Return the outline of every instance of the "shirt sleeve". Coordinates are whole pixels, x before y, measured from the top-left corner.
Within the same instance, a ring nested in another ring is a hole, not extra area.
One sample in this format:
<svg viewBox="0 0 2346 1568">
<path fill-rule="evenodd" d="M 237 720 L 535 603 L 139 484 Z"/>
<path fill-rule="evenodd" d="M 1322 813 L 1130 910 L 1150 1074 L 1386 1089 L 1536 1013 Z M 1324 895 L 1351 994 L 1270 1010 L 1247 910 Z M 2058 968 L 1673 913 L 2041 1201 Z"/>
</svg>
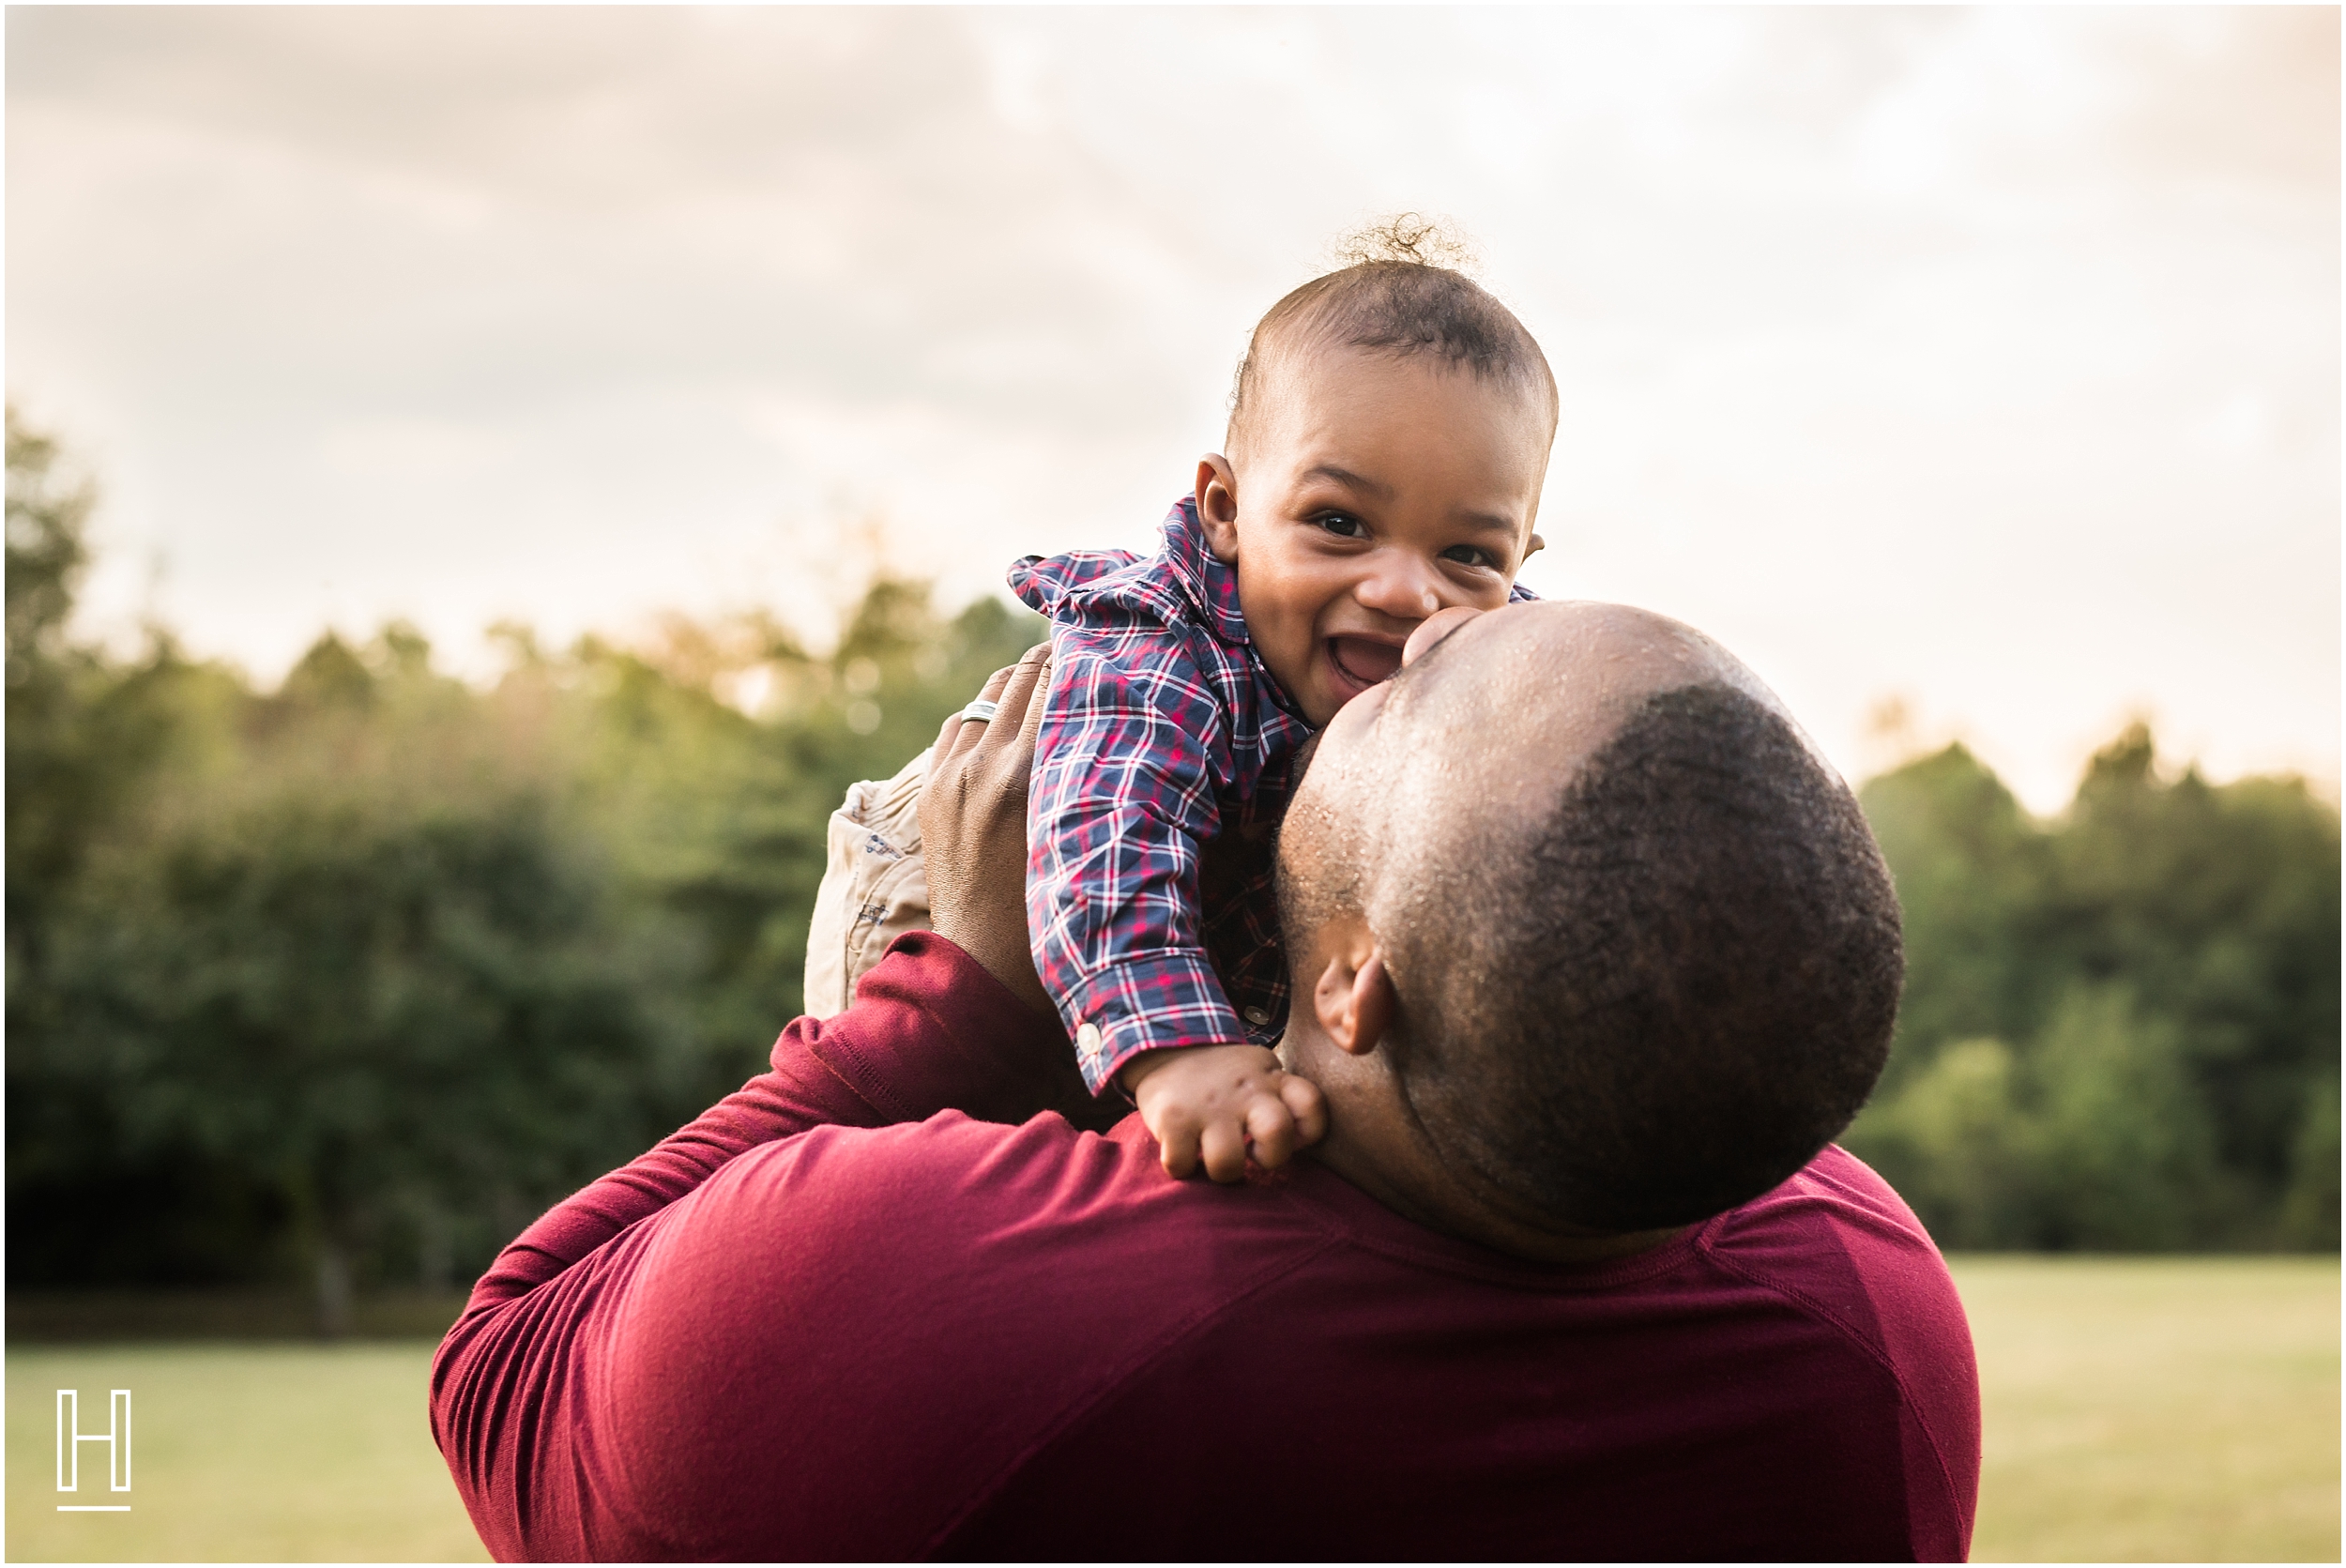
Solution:
<svg viewBox="0 0 2346 1568">
<path fill-rule="evenodd" d="M 575 1377 L 622 1315 L 611 1294 L 634 1275 L 651 1222 L 762 1147 L 827 1128 L 883 1128 L 956 1109 L 980 1121 L 1017 1123 L 1067 1098 L 1074 1089 L 1058 1031 L 952 944 L 930 932 L 902 936 L 861 982 L 850 1011 L 827 1021 L 800 1018 L 775 1043 L 771 1069 L 639 1158 L 555 1206 L 501 1253 L 435 1355 L 432 1379 L 433 1431 L 481 1539 L 499 1559 L 644 1556 L 644 1542 L 599 1533 L 615 1528 L 596 1506 L 617 1484 L 586 1463 L 596 1411 L 583 1407 Z"/>
<path fill-rule="evenodd" d="M 1201 942 L 1198 845 L 1219 830 L 1214 761 L 1228 753 L 1228 728 L 1220 701 L 1180 636 L 1162 627 L 1106 631 L 1063 626 L 1057 629 L 1052 686 L 1042 723 L 1029 805 L 1028 922 L 1039 976 L 1077 1043 L 1078 1067 L 1096 1094 L 1135 1053 L 1154 1048 L 1245 1042 L 1247 1037 Z"/>
</svg>

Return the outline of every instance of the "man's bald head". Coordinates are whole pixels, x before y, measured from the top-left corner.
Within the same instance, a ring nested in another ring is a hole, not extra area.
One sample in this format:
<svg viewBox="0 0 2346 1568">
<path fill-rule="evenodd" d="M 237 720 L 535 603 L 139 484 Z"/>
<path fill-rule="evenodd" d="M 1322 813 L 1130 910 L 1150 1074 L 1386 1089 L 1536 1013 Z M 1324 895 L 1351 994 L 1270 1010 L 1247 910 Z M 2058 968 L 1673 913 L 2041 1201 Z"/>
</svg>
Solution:
<svg viewBox="0 0 2346 1568">
<path fill-rule="evenodd" d="M 1881 859 L 1851 795 L 1761 683 L 1721 647 L 1676 622 L 1616 605 L 1524 604 L 1471 620 L 1333 723 L 1291 810 L 1281 873 L 1292 949 L 1333 916 L 1363 917 L 1381 950 L 1399 1009 L 1384 1050 L 1413 1115 L 1442 1156 L 1559 1225 L 1618 1232 L 1684 1223 L 1733 1207 L 1790 1176 L 1850 1120 L 1884 1061 L 1903 968 L 1897 906 Z"/>
</svg>

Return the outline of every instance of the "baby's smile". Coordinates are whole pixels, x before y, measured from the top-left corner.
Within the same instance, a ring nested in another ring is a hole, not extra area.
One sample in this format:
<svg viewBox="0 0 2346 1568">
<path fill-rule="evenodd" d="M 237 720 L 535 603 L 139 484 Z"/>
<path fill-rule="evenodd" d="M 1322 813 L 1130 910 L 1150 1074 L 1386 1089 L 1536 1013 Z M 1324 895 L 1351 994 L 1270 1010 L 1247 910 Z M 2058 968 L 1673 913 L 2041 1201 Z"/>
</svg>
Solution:
<svg viewBox="0 0 2346 1568">
<path fill-rule="evenodd" d="M 1325 638 L 1324 648 L 1338 682 L 1352 688 L 1346 695 L 1354 695 L 1392 677 L 1400 668 L 1403 640 L 1357 635 L 1340 635 Z"/>
</svg>

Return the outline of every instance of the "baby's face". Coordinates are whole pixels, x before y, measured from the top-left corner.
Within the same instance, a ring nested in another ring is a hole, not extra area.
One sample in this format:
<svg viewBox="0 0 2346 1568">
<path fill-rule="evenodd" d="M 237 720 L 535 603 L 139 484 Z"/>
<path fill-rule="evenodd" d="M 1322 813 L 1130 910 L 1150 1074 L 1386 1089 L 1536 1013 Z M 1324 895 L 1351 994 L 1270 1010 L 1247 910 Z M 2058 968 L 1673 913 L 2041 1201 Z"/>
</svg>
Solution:
<svg viewBox="0 0 2346 1568">
<path fill-rule="evenodd" d="M 1525 556 L 1539 545 L 1532 529 L 1553 432 L 1542 405 L 1524 392 L 1428 361 L 1333 349 L 1293 357 L 1267 380 L 1238 462 L 1211 455 L 1199 464 L 1196 497 L 1209 542 L 1218 558 L 1236 564 L 1243 617 L 1264 662 L 1315 726 L 1324 725 L 1348 700 L 1394 674 L 1410 632 L 1445 607 L 1501 607 Z"/>
</svg>

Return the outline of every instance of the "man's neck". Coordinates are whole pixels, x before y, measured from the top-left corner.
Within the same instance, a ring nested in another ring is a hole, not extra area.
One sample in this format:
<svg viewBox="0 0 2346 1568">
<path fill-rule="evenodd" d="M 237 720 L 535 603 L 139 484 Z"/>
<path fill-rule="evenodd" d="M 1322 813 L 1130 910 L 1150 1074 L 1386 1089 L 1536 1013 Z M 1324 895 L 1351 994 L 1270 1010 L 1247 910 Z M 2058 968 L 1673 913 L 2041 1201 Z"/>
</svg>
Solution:
<svg viewBox="0 0 2346 1568">
<path fill-rule="evenodd" d="M 1355 1135 L 1348 1138 L 1343 1105 L 1331 1096 L 1331 1131 L 1314 1152 L 1319 1163 L 1386 1208 L 1425 1229 L 1484 1246 L 1521 1260 L 1567 1266 L 1601 1263 L 1647 1252 L 1679 1236 L 1683 1227 L 1625 1233 L 1577 1231 L 1537 1223 L 1504 1196 L 1440 1159 L 1413 1119 L 1407 1125 L 1421 1136 L 1400 1140 L 1388 1134 L 1389 1118 L 1355 1116 Z"/>
</svg>

